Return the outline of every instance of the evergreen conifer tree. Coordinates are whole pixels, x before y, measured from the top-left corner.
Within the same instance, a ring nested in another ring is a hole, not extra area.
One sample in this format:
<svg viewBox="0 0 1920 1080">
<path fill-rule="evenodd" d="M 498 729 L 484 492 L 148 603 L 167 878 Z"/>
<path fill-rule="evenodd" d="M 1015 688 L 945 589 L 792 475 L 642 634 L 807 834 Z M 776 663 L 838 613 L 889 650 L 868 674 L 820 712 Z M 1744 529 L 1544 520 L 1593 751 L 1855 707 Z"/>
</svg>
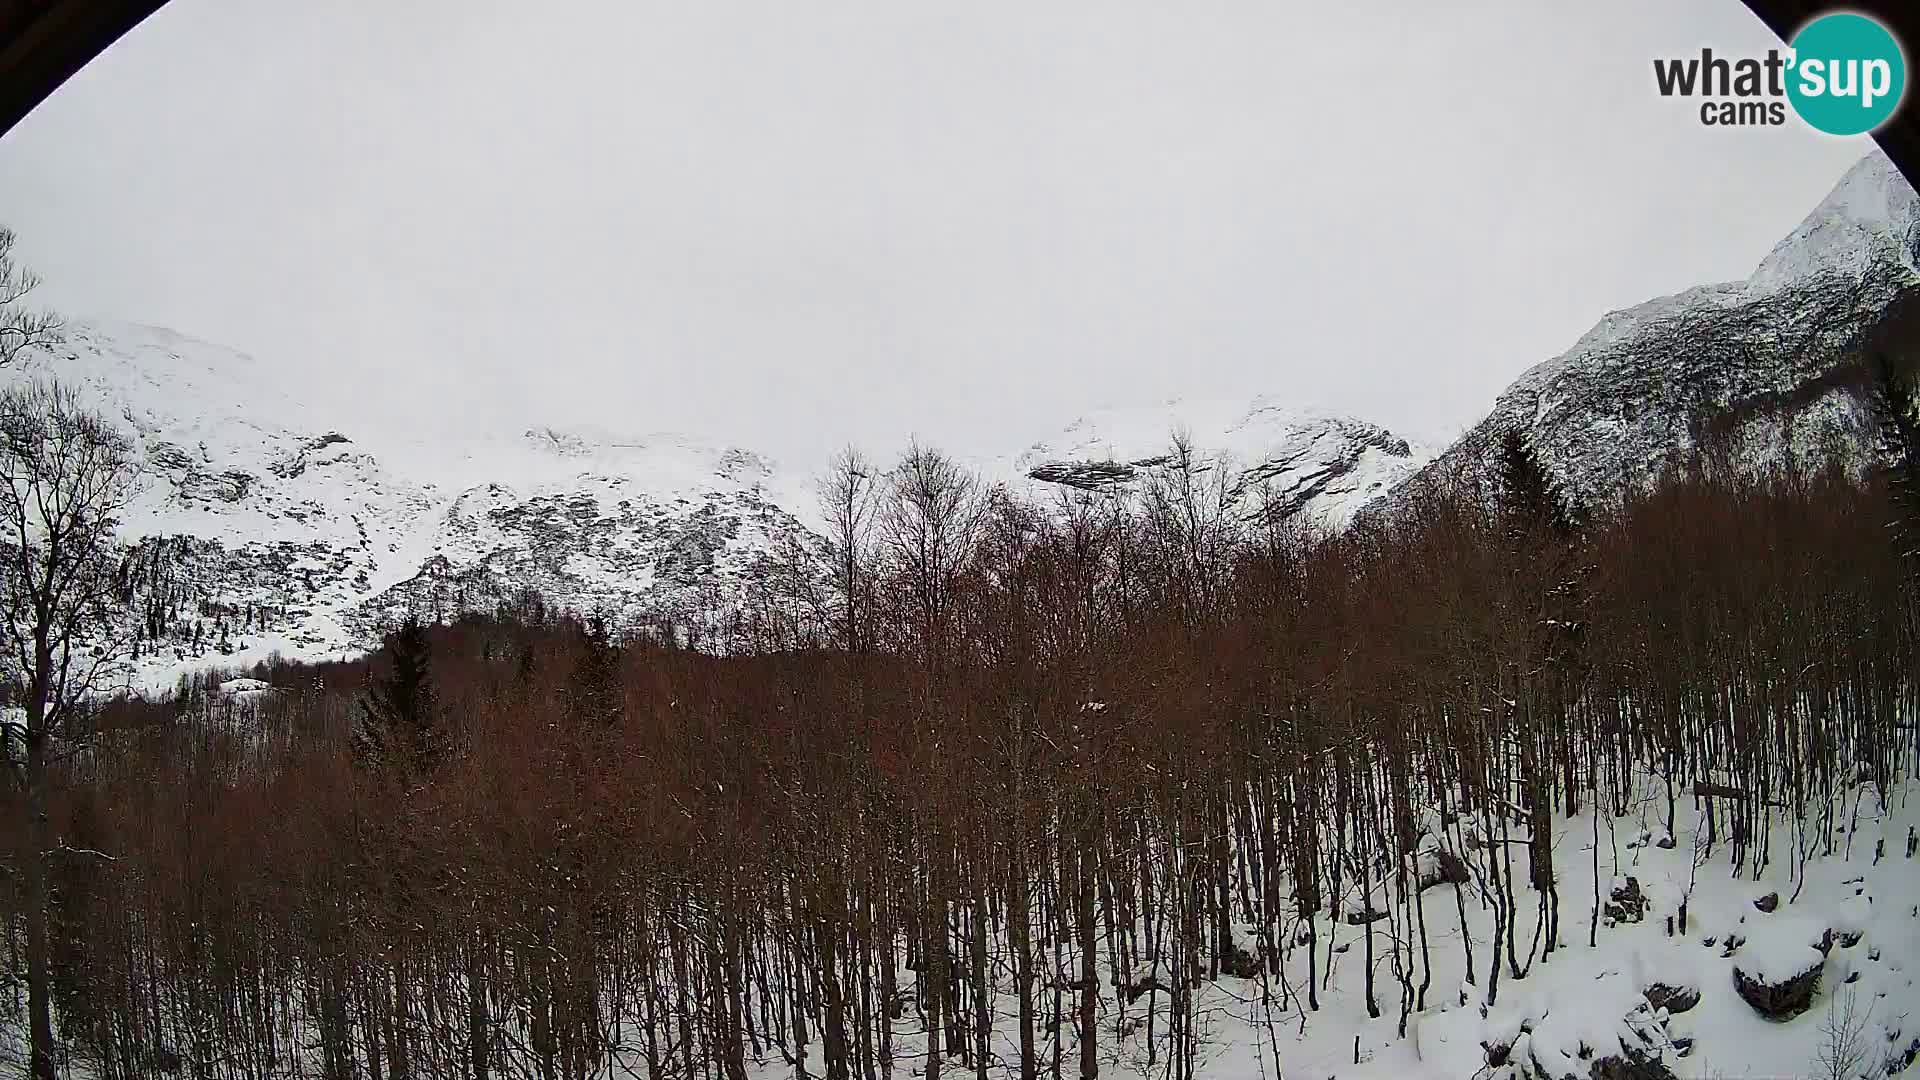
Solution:
<svg viewBox="0 0 1920 1080">
<path fill-rule="evenodd" d="M 572 718 L 577 724 L 599 727 L 613 726 L 621 716 L 623 704 L 619 670 L 619 651 L 603 619 L 595 616 L 583 630 L 575 663 L 569 682 L 569 699 Z"/>
<path fill-rule="evenodd" d="M 1873 397 L 1882 467 L 1886 472 L 1891 507 L 1888 528 L 1898 556 L 1907 566 L 1909 575 L 1920 576 L 1920 417 L 1917 413 L 1912 371 L 1882 351 L 1873 358 L 1875 389 Z"/>
<path fill-rule="evenodd" d="M 396 771 L 409 778 L 417 778 L 434 770 L 445 752 L 445 739 L 439 723 L 431 674 L 431 647 L 425 627 L 411 615 L 401 627 L 385 636 L 382 647 L 389 659 L 389 671 L 375 681 L 362 701 L 361 718 L 354 735 L 354 754 L 363 767 L 381 771 Z"/>
<path fill-rule="evenodd" d="M 1518 427 L 1508 429 L 1502 438 L 1497 465 L 1500 510 L 1507 518 L 1513 531 L 1524 533 L 1544 530 L 1564 539 L 1579 530 L 1581 514 L 1550 474 L 1526 436 Z"/>
</svg>

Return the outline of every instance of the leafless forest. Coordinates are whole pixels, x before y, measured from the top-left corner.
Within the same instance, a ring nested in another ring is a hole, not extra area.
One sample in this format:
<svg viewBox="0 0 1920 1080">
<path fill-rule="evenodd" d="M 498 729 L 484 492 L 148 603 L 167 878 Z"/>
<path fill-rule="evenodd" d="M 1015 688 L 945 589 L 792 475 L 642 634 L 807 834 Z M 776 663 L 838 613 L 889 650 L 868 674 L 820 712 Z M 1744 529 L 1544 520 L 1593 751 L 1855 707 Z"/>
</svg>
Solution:
<svg viewBox="0 0 1920 1080">
<path fill-rule="evenodd" d="M 773 574 L 715 641 L 615 640 L 591 620 L 526 606 L 434 627 L 399 627 L 367 662 L 259 671 L 281 690 L 236 701 L 195 680 L 171 703 L 114 703 L 59 762 L 50 792 L 52 988 L 65 1044 L 102 1076 L 579 1077 L 617 1074 L 745 1080 L 757 1062 L 822 1063 L 827 1080 L 950 1075 L 1093 1078 L 1101 1045 L 1133 1039 L 1175 1080 L 1194 1074 L 1194 988 L 1224 977 L 1311 1023 L 1330 920 L 1363 930 L 1368 1011 L 1399 1023 L 1437 993 L 1429 931 L 1491 904 L 1499 930 L 1465 947 L 1468 974 L 1491 995 L 1600 931 L 1587 917 L 1562 922 L 1551 829 L 1590 802 L 1618 814 L 1653 790 L 1659 817 L 1704 801 L 1715 825 L 1708 872 L 1737 875 L 1847 839 L 1828 822 L 1788 836 L 1764 810 L 1910 774 L 1916 762 L 1913 582 L 1904 553 L 1899 477 L 1779 468 L 1760 476 L 1699 461 L 1614 510 L 1564 507 L 1524 445 L 1509 445 L 1496 491 L 1440 484 L 1400 514 L 1324 539 L 1265 522 L 1214 470 L 1177 452 L 1160 478 L 1134 493 L 1023 504 L 924 448 L 877 467 L 849 455 L 823 483 L 833 560 L 827 575 Z M 0 888 L 17 973 L 27 904 L 10 870 Z M 31 858 L 22 813 L 6 813 L 7 865 Z M 1455 834 L 1467 864 L 1416 849 L 1431 830 Z M 1018 1034 L 1006 1056 L 987 1037 L 1004 1007 Z"/>
</svg>

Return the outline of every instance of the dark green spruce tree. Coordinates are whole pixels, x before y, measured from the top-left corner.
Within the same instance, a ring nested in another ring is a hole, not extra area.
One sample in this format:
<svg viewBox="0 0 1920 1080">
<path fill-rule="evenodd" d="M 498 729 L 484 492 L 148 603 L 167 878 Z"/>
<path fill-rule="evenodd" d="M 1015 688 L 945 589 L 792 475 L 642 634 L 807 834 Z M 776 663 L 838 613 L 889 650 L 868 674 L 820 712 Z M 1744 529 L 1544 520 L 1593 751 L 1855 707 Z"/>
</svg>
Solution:
<svg viewBox="0 0 1920 1080">
<path fill-rule="evenodd" d="M 383 636 L 383 649 L 388 661 L 386 673 L 375 678 L 361 703 L 361 716 L 352 740 L 356 759 L 365 768 L 416 779 L 430 773 L 445 755 L 446 742 L 436 706 L 431 669 L 431 648 L 427 628 L 411 615 L 399 628 Z"/>
<path fill-rule="evenodd" d="M 575 662 L 568 684 L 568 706 L 573 722 L 582 726 L 601 728 L 615 726 L 625 710 L 619 669 L 620 651 L 603 618 L 595 617 L 582 629 Z"/>
<path fill-rule="evenodd" d="M 1874 380 L 1873 406 L 1877 423 L 1881 467 L 1885 471 L 1890 502 L 1888 528 L 1890 537 L 1910 579 L 1920 579 L 1920 408 L 1916 408 L 1914 376 L 1910 366 L 1881 351 L 1872 360 Z"/>
<path fill-rule="evenodd" d="M 1510 531 L 1564 539 L 1570 538 L 1581 528 L 1582 516 L 1578 507 L 1548 471 L 1528 438 L 1518 427 L 1508 429 L 1502 437 L 1496 464 L 1499 489 L 1499 510 L 1508 522 Z"/>
<path fill-rule="evenodd" d="M 1498 513 L 1511 548 L 1516 573 L 1525 574 L 1538 596 L 1529 666 L 1542 675 L 1529 708 L 1551 715 L 1564 714 L 1570 700 L 1572 675 L 1581 663 L 1587 588 L 1591 568 L 1582 543 L 1586 515 L 1550 473 L 1531 442 L 1519 428 L 1510 428 L 1502 437 L 1497 463 L 1499 490 Z M 1549 953 L 1558 934 L 1558 899 L 1551 858 L 1550 831 L 1547 816 L 1555 764 L 1566 779 L 1562 787 L 1570 814 L 1576 811 L 1570 741 L 1532 746 L 1524 756 L 1535 842 L 1532 846 L 1533 885 L 1541 892 Z"/>
</svg>

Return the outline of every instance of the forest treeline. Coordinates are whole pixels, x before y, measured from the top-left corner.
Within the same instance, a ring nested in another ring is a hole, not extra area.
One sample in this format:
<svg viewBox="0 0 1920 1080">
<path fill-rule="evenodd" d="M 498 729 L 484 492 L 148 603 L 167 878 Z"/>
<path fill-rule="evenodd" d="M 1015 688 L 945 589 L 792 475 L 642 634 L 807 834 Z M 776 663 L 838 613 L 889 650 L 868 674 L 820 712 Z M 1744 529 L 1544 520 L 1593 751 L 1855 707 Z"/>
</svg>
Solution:
<svg viewBox="0 0 1920 1080">
<path fill-rule="evenodd" d="M 1780 468 L 1761 475 L 1699 461 L 1606 511 L 1566 506 L 1524 442 L 1511 439 L 1491 491 L 1461 481 L 1423 489 L 1403 513 L 1325 537 L 1265 519 L 1225 472 L 1181 446 L 1144 486 L 1035 505 L 986 486 L 939 453 L 917 447 L 887 467 L 846 456 L 822 485 L 832 559 L 826 575 L 777 575 L 715 650 L 615 638 L 596 622 L 519 609 L 396 630 L 366 662 L 262 669 L 277 692 L 226 696 L 212 679 L 188 680 L 176 700 L 104 707 L 86 749 L 63 758 L 53 796 L 52 976 L 63 1045 L 104 1077 L 567 1078 L 617 1074 L 744 1080 L 755 1061 L 831 1079 L 1096 1076 L 1104 1048 L 1129 1039 L 1173 1079 L 1194 1075 L 1196 987 L 1225 978 L 1307 1024 L 1320 1005 L 1332 919 L 1363 933 L 1367 1011 L 1392 1026 L 1456 986 L 1434 985 L 1434 928 L 1490 904 L 1498 927 L 1490 940 L 1447 939 L 1487 996 L 1598 933 L 1598 899 L 1559 896 L 1554 824 L 1591 804 L 1618 815 L 1652 791 L 1659 820 L 1702 799 L 1713 827 L 1707 872 L 1741 873 L 1836 842 L 1831 820 L 1787 834 L 1765 807 L 1829 807 L 1860 782 L 1886 788 L 1915 767 L 1914 584 L 1901 530 L 1899 478 Z M 24 898 L 0 887 L 16 951 Z M 32 857 L 10 812 L 5 859 Z"/>
</svg>

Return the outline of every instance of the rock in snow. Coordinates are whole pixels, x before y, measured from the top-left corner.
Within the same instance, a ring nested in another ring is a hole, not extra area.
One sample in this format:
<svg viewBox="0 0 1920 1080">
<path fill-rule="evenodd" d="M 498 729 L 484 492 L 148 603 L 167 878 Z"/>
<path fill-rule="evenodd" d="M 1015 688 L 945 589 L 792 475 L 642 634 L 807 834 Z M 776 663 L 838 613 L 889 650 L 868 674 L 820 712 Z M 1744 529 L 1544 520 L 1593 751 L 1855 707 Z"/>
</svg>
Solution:
<svg viewBox="0 0 1920 1080">
<path fill-rule="evenodd" d="M 1511 1080 L 1562 1080 L 1585 1077 L 1595 1080 L 1670 1080 L 1675 1075 L 1665 1061 L 1674 1046 L 1665 1030 L 1665 1020 L 1628 978 L 1612 973 L 1583 986 L 1556 991 L 1537 1005 L 1505 1018 L 1508 1033 L 1486 1044 L 1486 1074 Z"/>
<path fill-rule="evenodd" d="M 1781 919 L 1767 920 L 1756 926 L 1734 956 L 1732 976 L 1736 991 L 1758 1014 L 1771 1020 L 1788 1020 L 1809 1008 L 1820 985 L 1827 958 L 1826 950 L 1819 946 L 1830 940 L 1823 930 L 1816 937 L 1802 921 Z"/>
</svg>

